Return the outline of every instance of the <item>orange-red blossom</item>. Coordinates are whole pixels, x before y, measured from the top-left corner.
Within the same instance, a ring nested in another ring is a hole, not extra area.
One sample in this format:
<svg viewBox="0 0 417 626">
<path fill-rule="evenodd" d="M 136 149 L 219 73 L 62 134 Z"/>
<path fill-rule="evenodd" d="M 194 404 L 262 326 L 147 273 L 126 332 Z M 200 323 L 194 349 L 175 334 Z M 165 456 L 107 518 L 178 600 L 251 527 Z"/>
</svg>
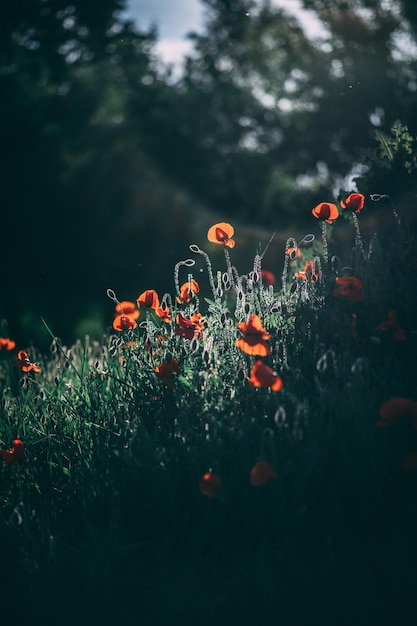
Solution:
<svg viewBox="0 0 417 626">
<path fill-rule="evenodd" d="M 207 237 L 210 242 L 226 246 L 232 248 L 235 246 L 235 241 L 231 238 L 234 234 L 234 229 L 229 223 L 221 222 L 223 223 L 218 223 L 212 226 L 207 233 Z"/>
<path fill-rule="evenodd" d="M 12 340 L 8 338 L 6 338 L 0 337 L 0 351 L 3 350 L 8 350 L 6 351 L 12 350 L 16 347 L 16 343 Z"/>
<path fill-rule="evenodd" d="M 345 209 L 348 209 L 357 213 L 361 211 L 364 206 L 365 200 L 365 195 L 358 193 L 352 193 L 344 200 L 340 200 L 340 206 Z"/>
<path fill-rule="evenodd" d="M 283 382 L 280 376 L 270 367 L 260 360 L 257 360 L 253 365 L 248 382 L 251 386 L 258 387 L 269 387 L 272 391 L 277 392 L 281 390 L 283 386 Z"/>
<path fill-rule="evenodd" d="M 133 315 L 122 313 L 115 316 L 112 325 L 115 330 L 120 331 L 131 330 L 137 327 L 136 321 Z"/>
<path fill-rule="evenodd" d="M 262 279 L 264 284 L 268 286 L 274 285 L 276 281 L 276 277 L 275 276 L 271 271 L 262 269 L 261 272 Z"/>
<path fill-rule="evenodd" d="M 18 360 L 15 365 L 20 367 L 23 372 L 30 372 L 28 371 L 40 372 L 40 368 L 36 365 L 32 363 L 27 352 L 23 350 L 20 350 L 17 355 Z"/>
<path fill-rule="evenodd" d="M 412 428 L 417 430 L 417 402 L 411 400 L 407 398 L 399 397 L 393 397 L 382 404 L 379 410 L 379 415 L 381 419 L 377 422 L 377 426 L 382 427 L 389 427 L 404 419 L 410 419 Z"/>
<path fill-rule="evenodd" d="M 128 315 L 136 319 L 138 319 L 140 315 L 140 311 L 136 307 L 136 303 L 129 301 L 122 301 L 118 302 L 115 308 L 115 318 L 117 315 L 124 314 Z"/>
<path fill-rule="evenodd" d="M 306 281 L 313 282 L 313 283 L 320 279 L 320 275 L 318 269 L 313 261 L 307 261 L 304 267 L 304 270 L 296 272 L 295 277 Z"/>
<path fill-rule="evenodd" d="M 263 486 L 270 482 L 279 479 L 277 474 L 270 463 L 260 460 L 251 468 L 250 472 L 249 481 L 252 486 L 258 487 Z"/>
<path fill-rule="evenodd" d="M 158 365 L 155 369 L 155 371 L 160 380 L 170 387 L 174 387 L 175 382 L 175 378 L 179 371 L 179 367 L 177 359 L 173 358 L 172 357 L 171 361 L 165 361 Z"/>
<path fill-rule="evenodd" d="M 344 296 L 345 297 L 352 302 L 359 302 L 365 300 L 366 298 L 361 282 L 356 277 L 348 276 L 344 276 L 342 277 L 336 277 L 336 286 L 334 287 L 333 294 L 334 297 Z"/>
<path fill-rule="evenodd" d="M 186 318 L 179 312 L 176 317 L 176 323 L 175 334 L 180 336 L 186 339 L 192 339 L 194 338 L 201 339 L 204 328 L 204 324 L 202 320 L 202 316 L 200 313 L 196 313 L 192 314 L 190 319 Z"/>
<path fill-rule="evenodd" d="M 121 331 L 134 329 L 137 325 L 136 321 L 140 315 L 140 311 L 136 307 L 136 303 L 129 301 L 121 301 L 116 304 L 114 317 L 112 325 L 114 330 Z"/>
<path fill-rule="evenodd" d="M 178 304 L 182 304 L 190 302 L 193 295 L 199 293 L 200 289 L 199 285 L 196 280 L 192 279 L 184 283 L 180 288 L 180 293 L 177 299 Z"/>
<path fill-rule="evenodd" d="M 15 439 L 13 442 L 13 447 L 9 450 L 0 450 L 0 456 L 6 464 L 15 464 L 19 462 L 23 458 L 24 454 L 24 446 L 23 442 L 19 439 Z"/>
<path fill-rule="evenodd" d="M 168 323 L 172 322 L 171 321 L 171 311 L 169 307 L 165 305 L 166 306 L 160 306 L 154 309 L 155 314 L 165 322 Z"/>
<path fill-rule="evenodd" d="M 147 308 L 156 309 L 160 306 L 158 294 L 155 290 L 147 290 L 140 294 L 137 299 L 137 304 L 139 308 L 142 305 L 146 306 Z"/>
<path fill-rule="evenodd" d="M 240 350 L 250 355 L 265 356 L 271 353 L 271 349 L 267 342 L 272 336 L 263 328 L 262 323 L 258 315 L 254 314 L 251 314 L 248 322 L 238 322 L 237 325 L 242 332 L 244 336 L 235 340 L 235 344 Z"/>
<path fill-rule="evenodd" d="M 200 493 L 206 497 L 211 499 L 215 497 L 218 493 L 221 487 L 221 480 L 219 476 L 209 471 L 203 475 L 198 485 Z"/>
<path fill-rule="evenodd" d="M 391 309 L 388 313 L 388 319 L 382 322 L 377 326 L 376 331 L 379 332 L 386 331 L 390 331 L 395 339 L 403 342 L 406 338 L 406 334 L 404 330 L 400 327 L 398 319 L 395 311 Z"/>
<path fill-rule="evenodd" d="M 301 257 L 301 250 L 297 247 L 289 247 L 286 252 L 286 253 L 290 260 L 294 260 Z"/>
<path fill-rule="evenodd" d="M 330 224 L 336 219 L 337 219 L 339 215 L 339 211 L 334 203 L 325 202 L 321 202 L 312 209 L 312 214 L 318 219 L 326 222 Z"/>
</svg>

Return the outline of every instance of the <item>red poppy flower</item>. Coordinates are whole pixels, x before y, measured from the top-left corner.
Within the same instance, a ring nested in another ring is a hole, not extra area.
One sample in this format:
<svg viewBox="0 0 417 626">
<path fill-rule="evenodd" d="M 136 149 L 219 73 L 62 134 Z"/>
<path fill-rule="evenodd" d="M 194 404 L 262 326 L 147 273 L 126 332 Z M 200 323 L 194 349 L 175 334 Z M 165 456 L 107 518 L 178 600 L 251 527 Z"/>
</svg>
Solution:
<svg viewBox="0 0 417 626">
<path fill-rule="evenodd" d="M 180 294 L 176 301 L 180 304 L 187 303 L 191 301 L 192 296 L 200 291 L 200 288 L 197 282 L 193 279 L 189 280 L 180 287 Z"/>
<path fill-rule="evenodd" d="M 267 340 L 271 338 L 271 335 L 266 332 L 258 315 L 252 313 L 248 322 L 238 322 L 237 325 L 244 335 L 244 337 L 236 339 L 235 344 L 241 351 L 251 355 L 261 356 L 265 356 L 271 353 L 271 349 L 267 343 Z"/>
<path fill-rule="evenodd" d="M 19 439 L 15 439 L 13 442 L 13 446 L 11 450 L 0 450 L 0 456 L 6 464 L 15 464 L 19 462 L 23 458 L 24 454 L 24 446 L 23 442 Z"/>
<path fill-rule="evenodd" d="M 4 338 L 0 337 L 0 351 L 3 350 L 8 350 L 6 351 L 12 350 L 16 347 L 16 343 L 12 340 L 8 338 Z"/>
<path fill-rule="evenodd" d="M 366 299 L 366 295 L 364 294 L 361 282 L 357 278 L 350 276 L 345 276 L 341 277 L 336 277 L 335 282 L 336 280 L 337 285 L 332 292 L 334 297 L 344 296 L 352 302 L 357 302 L 362 301 Z"/>
<path fill-rule="evenodd" d="M 211 499 L 215 497 L 218 493 L 221 487 L 221 481 L 219 476 L 209 471 L 202 476 L 201 480 L 198 485 L 199 491 L 206 497 Z"/>
<path fill-rule="evenodd" d="M 230 224 L 222 222 L 214 225 L 210 228 L 208 232 L 207 237 L 210 242 L 226 246 L 233 248 L 235 245 L 235 241 L 230 238 L 234 236 L 234 228 Z"/>
<path fill-rule="evenodd" d="M 158 295 L 155 290 L 147 290 L 137 297 L 137 304 L 139 308 L 142 304 L 148 308 L 155 309 L 160 306 Z"/>
<path fill-rule="evenodd" d="M 170 387 L 174 387 L 175 382 L 175 378 L 179 372 L 179 368 L 177 359 L 172 358 L 171 362 L 165 361 L 156 367 L 155 371 L 160 380 L 166 384 Z"/>
<path fill-rule="evenodd" d="M 134 317 L 130 315 L 124 314 L 120 314 L 115 316 L 114 320 L 112 325 L 115 330 L 120 331 L 131 330 L 137 327 L 137 324 Z"/>
<path fill-rule="evenodd" d="M 297 247 L 298 248 L 293 247 L 289 247 L 286 252 L 290 260 L 294 260 L 301 257 L 301 250 Z"/>
<path fill-rule="evenodd" d="M 357 193 L 352 193 L 344 200 L 340 200 L 340 206 L 345 209 L 348 209 L 357 213 L 361 211 L 364 206 L 365 200 L 365 196 L 361 194 Z"/>
<path fill-rule="evenodd" d="M 155 369 L 155 371 L 160 380 L 168 385 L 173 387 L 175 381 L 173 380 L 178 373 L 179 369 L 178 362 L 176 359 L 172 359 L 172 361 L 170 362 L 165 361 L 157 366 Z"/>
<path fill-rule="evenodd" d="M 36 365 L 31 362 L 28 355 L 26 351 L 22 350 L 20 350 L 17 355 L 18 360 L 19 361 L 15 364 L 20 367 L 23 372 L 30 372 L 28 371 L 40 372 L 40 368 Z"/>
<path fill-rule="evenodd" d="M 140 315 L 140 311 L 136 308 L 136 304 L 130 301 L 122 301 L 117 304 L 115 308 L 115 316 L 122 314 L 128 315 L 134 319 L 138 319 Z"/>
<path fill-rule="evenodd" d="M 315 282 L 320 279 L 320 275 L 317 268 L 313 262 L 314 261 L 308 261 L 305 265 L 304 270 L 295 273 L 295 277 L 304 280 L 311 282 Z"/>
<path fill-rule="evenodd" d="M 396 313 L 393 309 L 388 312 L 388 320 L 384 321 L 377 326 L 376 331 L 379 332 L 386 331 L 390 331 L 395 339 L 403 342 L 406 338 L 406 334 L 404 330 L 400 328 Z"/>
<path fill-rule="evenodd" d="M 275 275 L 271 272 L 267 270 L 261 270 L 261 273 L 262 279 L 265 285 L 270 286 L 275 284 L 276 280 L 276 279 Z"/>
<path fill-rule="evenodd" d="M 164 321 L 164 322 L 169 323 L 171 322 L 171 315 L 170 308 L 167 306 L 163 307 L 159 306 L 154 311 L 156 315 Z"/>
<path fill-rule="evenodd" d="M 312 213 L 316 218 L 320 220 L 325 221 L 330 224 L 339 217 L 339 212 L 335 204 L 326 202 L 321 202 L 312 209 Z"/>
<path fill-rule="evenodd" d="M 204 323 L 202 322 L 202 318 L 201 314 L 197 313 L 193 314 L 190 319 L 186 318 L 179 312 L 176 317 L 176 325 L 175 334 L 180 336 L 186 339 L 192 339 L 194 338 L 201 339 L 204 328 Z"/>
<path fill-rule="evenodd" d="M 257 487 L 262 486 L 274 480 L 278 480 L 278 476 L 270 463 L 263 461 L 259 461 L 251 468 L 250 473 L 249 481 L 251 485 Z"/>
<path fill-rule="evenodd" d="M 417 402 L 411 400 L 406 398 L 398 397 L 393 397 L 384 403 L 379 410 L 379 414 L 382 419 L 376 423 L 378 427 L 388 427 L 396 424 L 399 420 L 408 419 L 413 420 L 412 425 L 413 428 L 417 427 Z"/>
<path fill-rule="evenodd" d="M 249 378 L 248 380 L 249 384 L 255 387 L 269 387 L 271 390 L 276 392 L 281 390 L 283 386 L 283 382 L 280 376 L 270 367 L 258 359 L 254 364 Z"/>
</svg>

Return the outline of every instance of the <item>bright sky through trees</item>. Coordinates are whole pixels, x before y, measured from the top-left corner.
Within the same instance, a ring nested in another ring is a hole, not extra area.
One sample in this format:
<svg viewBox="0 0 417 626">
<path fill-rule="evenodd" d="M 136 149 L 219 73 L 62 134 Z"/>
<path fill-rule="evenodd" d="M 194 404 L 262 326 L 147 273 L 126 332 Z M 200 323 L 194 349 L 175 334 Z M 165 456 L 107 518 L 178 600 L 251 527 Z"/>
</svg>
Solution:
<svg viewBox="0 0 417 626">
<path fill-rule="evenodd" d="M 199 0 L 177 0 L 173 2 L 169 0 L 128 0 L 128 8 L 126 14 L 129 18 L 134 19 L 140 28 L 147 28 L 153 24 L 157 25 L 159 36 L 157 49 L 163 60 L 175 64 L 180 63 L 184 55 L 191 50 L 191 42 L 186 39 L 186 34 L 191 31 L 199 31 L 203 28 L 204 16 L 203 7 Z M 317 18 L 312 12 L 301 9 L 299 0 L 272 0 L 272 4 L 286 10 L 297 17 L 305 31 L 312 36 L 318 36 L 324 31 Z"/>
</svg>

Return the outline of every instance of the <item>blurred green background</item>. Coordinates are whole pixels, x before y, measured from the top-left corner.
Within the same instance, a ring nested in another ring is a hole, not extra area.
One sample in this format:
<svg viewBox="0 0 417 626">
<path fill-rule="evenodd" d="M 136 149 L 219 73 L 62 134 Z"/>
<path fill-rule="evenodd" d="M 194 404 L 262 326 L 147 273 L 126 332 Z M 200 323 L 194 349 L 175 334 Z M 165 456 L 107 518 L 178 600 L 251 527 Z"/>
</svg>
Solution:
<svg viewBox="0 0 417 626">
<path fill-rule="evenodd" d="M 147 288 L 173 292 L 173 269 L 175 262 L 192 256 L 187 247 L 193 242 L 207 250 L 206 231 L 214 221 L 231 221 L 237 230 L 235 256 L 240 271 L 248 271 L 259 242 L 264 248 L 273 230 L 279 232 L 265 259 L 265 268 L 278 272 L 285 236 L 315 231 L 310 209 L 321 200 L 335 200 L 339 188 L 354 190 L 353 177 L 364 175 L 377 128 L 388 134 L 396 118 L 407 124 L 411 134 L 417 135 L 417 5 L 414 0 L 302 0 L 323 24 L 323 35 L 309 40 L 295 18 L 266 2 L 247 0 L 204 0 L 204 29 L 189 36 L 193 47 L 180 73 L 163 63 L 156 50 L 158 35 L 156 28 L 145 29 L 127 18 L 125 0 L 2 0 L 0 26 L 1 269 L 0 315 L 9 323 L 0 330 L 25 346 L 32 340 L 43 349 L 51 343 L 40 319 L 42 315 L 66 344 L 87 333 L 99 337 L 111 321 L 113 305 L 106 297 L 106 288 L 113 288 L 120 299 L 134 299 Z M 416 195 L 405 170 L 397 169 L 391 177 L 377 167 L 360 189 L 365 193 L 390 193 L 395 200 L 414 209 Z"/>
</svg>

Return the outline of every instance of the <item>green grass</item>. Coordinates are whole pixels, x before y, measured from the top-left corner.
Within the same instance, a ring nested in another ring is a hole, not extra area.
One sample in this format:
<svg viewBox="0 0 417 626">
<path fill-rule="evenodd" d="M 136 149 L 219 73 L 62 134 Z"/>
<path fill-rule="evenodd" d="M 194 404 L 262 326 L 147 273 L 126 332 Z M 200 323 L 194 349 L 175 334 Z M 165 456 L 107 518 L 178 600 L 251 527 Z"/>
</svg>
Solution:
<svg viewBox="0 0 417 626">
<path fill-rule="evenodd" d="M 336 259 L 330 239 L 328 263 L 319 244 L 301 249 L 303 257 L 285 262 L 282 284 L 270 289 L 257 279 L 261 259 L 255 257 L 255 275 L 238 282 L 238 270 L 233 268 L 220 294 L 217 279 L 228 272 L 227 264 L 212 271 L 208 256 L 196 255 L 206 273 L 213 272 L 214 291 L 201 292 L 188 303 L 172 306 L 187 318 L 200 310 L 206 318 L 202 339 L 187 340 L 175 333 L 175 312 L 169 325 L 143 306 L 136 329 L 118 332 L 110 328 L 100 343 L 85 339 L 68 348 L 53 339 L 49 356 L 27 347 L 32 362 L 38 363 L 41 373 L 21 372 L 14 352 L 0 351 L 0 447 L 7 450 L 17 437 L 25 443 L 25 457 L 19 464 L 2 464 L 0 471 L 1 506 L 0 540 L 2 567 L 1 612 L 27 624 L 253 624 L 267 621 L 279 624 L 410 624 L 416 622 L 414 591 L 417 572 L 417 475 L 399 469 L 409 451 L 417 450 L 417 432 L 406 419 L 389 428 L 377 428 L 380 406 L 392 396 L 417 400 L 416 333 L 416 249 L 412 233 L 394 219 L 390 239 L 365 243 L 365 259 L 357 242 L 350 258 Z M 270 337 L 271 354 L 262 359 L 283 377 L 282 391 L 247 384 L 255 357 L 239 351 L 234 342 L 241 334 L 236 323 L 246 321 L 250 313 L 258 314 Z M 336 275 L 356 276 L 361 282 L 367 299 L 357 302 L 333 294 Z M 249 483 L 250 470 L 259 459 L 271 463 L 279 479 L 257 488 Z M 211 469 L 223 481 L 218 495 L 209 500 L 197 488 L 202 476 Z M 172 387 L 157 378 L 155 366 L 177 358 L 180 369 Z M 375 330 L 393 308 L 407 339 L 397 340 L 390 330 Z M 313 258 L 321 278 L 313 283 L 293 276 Z M 176 283 L 186 282 L 192 265 L 176 267 Z M 357 314 L 357 337 L 351 334 L 352 313 Z"/>
</svg>

